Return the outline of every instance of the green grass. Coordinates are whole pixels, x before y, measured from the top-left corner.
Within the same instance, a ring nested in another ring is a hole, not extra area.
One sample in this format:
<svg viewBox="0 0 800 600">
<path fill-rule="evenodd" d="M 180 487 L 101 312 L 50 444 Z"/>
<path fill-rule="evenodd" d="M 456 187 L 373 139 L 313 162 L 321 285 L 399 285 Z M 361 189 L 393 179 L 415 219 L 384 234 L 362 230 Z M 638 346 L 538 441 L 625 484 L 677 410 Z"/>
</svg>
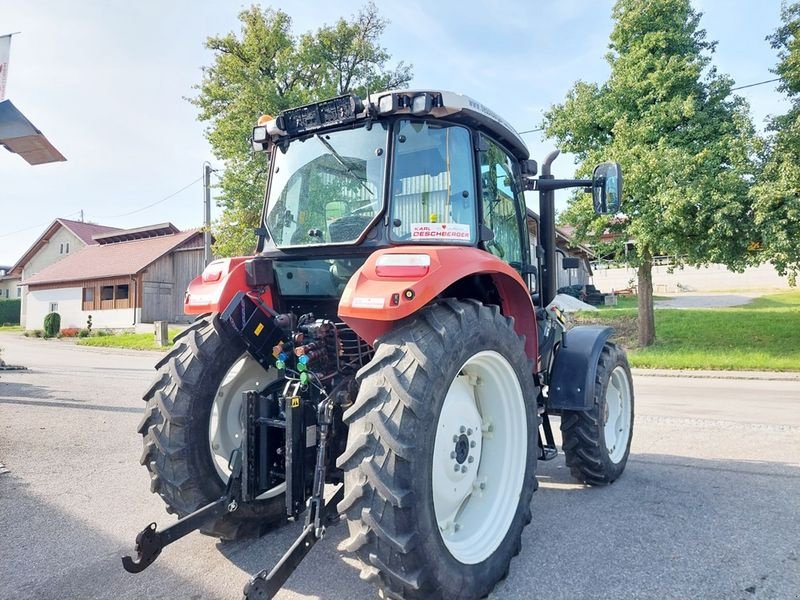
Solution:
<svg viewBox="0 0 800 600">
<path fill-rule="evenodd" d="M 617 305 L 611 306 L 600 305 L 597 308 L 603 311 L 611 310 L 630 309 L 636 309 L 638 305 L 638 297 L 634 295 L 630 296 L 617 296 Z M 654 296 L 654 300 L 668 300 L 670 297 Z"/>
<path fill-rule="evenodd" d="M 126 332 L 115 334 L 94 337 L 78 338 L 77 345 L 99 347 L 109 347 L 139 350 L 155 350 L 164 351 L 168 350 L 170 346 L 166 346 L 162 347 L 155 344 L 153 333 L 145 333 L 139 334 Z M 182 330 L 178 329 L 169 329 L 169 339 L 171 340 Z"/>
<path fill-rule="evenodd" d="M 23 331 L 23 328 L 19 325 L 0 325 L 0 332 L 19 332 Z"/>
<path fill-rule="evenodd" d="M 655 309 L 656 344 L 644 349 L 637 348 L 636 309 L 624 308 L 605 309 L 601 314 L 583 313 L 576 318 L 580 322 L 609 324 L 617 330 L 613 339 L 628 349 L 631 366 L 648 368 L 738 370 L 800 371 L 800 290 L 761 297 L 746 305 L 728 308 L 680 310 L 676 309 Z"/>
</svg>

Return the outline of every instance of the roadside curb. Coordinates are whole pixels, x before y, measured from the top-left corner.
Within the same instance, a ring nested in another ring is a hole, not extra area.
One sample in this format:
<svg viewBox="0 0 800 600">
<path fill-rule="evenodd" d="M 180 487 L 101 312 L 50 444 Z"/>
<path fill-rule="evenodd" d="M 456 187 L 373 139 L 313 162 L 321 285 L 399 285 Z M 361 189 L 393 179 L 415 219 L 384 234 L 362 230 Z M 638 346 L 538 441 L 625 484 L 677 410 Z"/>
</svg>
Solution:
<svg viewBox="0 0 800 600">
<path fill-rule="evenodd" d="M 795 381 L 800 382 L 800 373 L 792 372 L 750 371 L 727 371 L 693 370 L 650 369 L 638 368 L 632 368 L 631 371 L 634 376 L 645 377 L 664 377 L 687 378 L 720 379 L 749 380 L 762 380 Z"/>
</svg>

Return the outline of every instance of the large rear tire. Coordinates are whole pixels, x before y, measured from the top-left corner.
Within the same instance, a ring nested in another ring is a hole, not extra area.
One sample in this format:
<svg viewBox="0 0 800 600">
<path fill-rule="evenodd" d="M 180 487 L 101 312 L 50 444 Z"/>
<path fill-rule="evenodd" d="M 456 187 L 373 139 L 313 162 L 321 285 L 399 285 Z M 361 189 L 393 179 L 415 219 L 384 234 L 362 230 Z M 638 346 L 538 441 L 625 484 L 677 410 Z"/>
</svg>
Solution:
<svg viewBox="0 0 800 600">
<path fill-rule="evenodd" d="M 147 403 L 145 413 L 138 430 L 143 436 L 143 452 L 140 462 L 150 471 L 151 491 L 159 494 L 166 504 L 167 511 L 183 516 L 221 497 L 230 472 L 227 468 L 227 458 L 240 441 L 239 436 L 242 429 L 241 392 L 251 389 L 263 389 L 275 377 L 244 354 L 241 346 L 225 334 L 217 316 L 210 316 L 197 321 L 175 339 L 175 345 L 165 358 L 156 365 L 157 373 L 155 380 L 143 397 Z M 225 539 L 235 539 L 263 534 L 271 526 L 283 520 L 285 516 L 283 489 L 274 488 L 262 496 L 262 500 L 240 505 L 235 512 L 226 515 L 200 530 L 204 533 Z"/>
<path fill-rule="evenodd" d="M 573 477 L 589 485 L 607 485 L 614 482 L 623 473 L 628 458 L 633 434 L 634 414 L 634 399 L 632 377 L 625 352 L 612 343 L 606 342 L 599 357 L 596 373 L 592 408 L 587 411 L 563 411 L 561 418 L 561 429 L 566 463 Z"/>
<path fill-rule="evenodd" d="M 488 307 L 476 302 L 450 300 L 428 307 L 379 340 L 373 360 L 358 373 L 360 388 L 356 402 L 343 416 L 349 425 L 348 446 L 336 463 L 345 470 L 345 496 L 338 508 L 347 517 L 350 534 L 344 549 L 356 552 L 362 563 L 362 577 L 377 582 L 385 598 L 477 599 L 487 595 L 508 572 L 510 561 L 520 550 L 522 529 L 531 521 L 530 502 L 535 486 L 537 454 L 536 390 L 522 339 L 515 333 L 511 319 L 502 316 L 496 306 Z"/>
</svg>

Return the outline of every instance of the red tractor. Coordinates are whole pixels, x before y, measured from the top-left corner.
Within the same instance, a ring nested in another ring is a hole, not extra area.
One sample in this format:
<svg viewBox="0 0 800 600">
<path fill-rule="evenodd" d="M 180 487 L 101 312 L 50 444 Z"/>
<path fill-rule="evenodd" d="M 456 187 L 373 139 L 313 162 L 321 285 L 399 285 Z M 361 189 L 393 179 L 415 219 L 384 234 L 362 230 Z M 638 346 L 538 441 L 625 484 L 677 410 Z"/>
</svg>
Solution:
<svg viewBox="0 0 800 600">
<path fill-rule="evenodd" d="M 137 573 L 153 562 L 163 547 L 195 529 L 225 539 L 262 534 L 290 519 L 306 518 L 301 536 L 272 570 L 259 572 L 245 587 L 245 599 L 272 597 L 331 523 L 344 519 L 350 532 L 346 547 L 361 559 L 363 577 L 376 582 L 385 598 L 481 598 L 507 574 L 512 557 L 520 551 L 522 529 L 530 522 L 537 462 L 558 456 L 548 417 L 559 414 L 567 466 L 578 480 L 593 485 L 609 484 L 620 476 L 627 461 L 633 429 L 633 386 L 625 353 L 609 341 L 609 327 L 575 327 L 566 332 L 560 311 L 551 304 L 556 288 L 553 189 L 586 187 L 599 213 L 618 210 L 622 176 L 616 163 L 602 163 L 587 180 L 556 180 L 549 172 L 557 151 L 546 159 L 541 177 L 521 138 L 501 117 L 471 98 L 447 92 L 402 90 L 377 93 L 364 100 L 350 94 L 259 119 L 251 143 L 269 156 L 269 175 L 256 256 L 215 260 L 191 284 L 185 296 L 186 313 L 199 315 L 157 367 L 157 378 L 145 394 L 146 412 L 140 427 L 152 489 L 181 520 L 160 531 L 153 522 L 136 537 L 136 558 L 122 558 L 126 570 Z M 529 242 L 524 193 L 536 189 L 540 196 L 539 242 Z"/>
</svg>

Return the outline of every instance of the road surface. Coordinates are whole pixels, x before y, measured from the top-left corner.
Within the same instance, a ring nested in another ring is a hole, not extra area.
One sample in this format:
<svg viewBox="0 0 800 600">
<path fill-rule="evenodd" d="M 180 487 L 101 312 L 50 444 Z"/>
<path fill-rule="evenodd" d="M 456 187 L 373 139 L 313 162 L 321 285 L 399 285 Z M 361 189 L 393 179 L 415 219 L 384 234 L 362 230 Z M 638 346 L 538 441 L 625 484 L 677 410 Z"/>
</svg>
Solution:
<svg viewBox="0 0 800 600">
<path fill-rule="evenodd" d="M 636 437 L 624 477 L 608 488 L 589 488 L 573 483 L 561 457 L 539 465 L 540 490 L 533 497 L 533 523 L 525 530 L 521 554 L 512 562 L 509 577 L 497 586 L 490 598 L 602 599 L 655 598 L 794 599 L 800 591 L 800 380 L 714 379 L 636 375 Z M 166 549 L 156 563 L 140 575 L 124 573 L 118 558 L 131 550 L 135 534 L 150 521 L 171 522 L 159 498 L 149 493 L 147 472 L 138 463 L 142 445 L 136 432 L 143 406 L 140 396 L 150 380 L 157 353 L 80 348 L 63 341 L 30 339 L 3 332 L 0 341 L 7 362 L 28 365 L 26 372 L 0 372 L 0 461 L 10 471 L 0 476 L 0 599 L 238 599 L 248 575 L 273 564 L 299 532 L 292 523 L 261 539 L 226 544 L 195 533 Z M 279 595 L 282 600 L 376 598 L 372 585 L 360 580 L 355 560 L 336 551 L 346 529 L 339 524 L 316 546 Z"/>
</svg>

